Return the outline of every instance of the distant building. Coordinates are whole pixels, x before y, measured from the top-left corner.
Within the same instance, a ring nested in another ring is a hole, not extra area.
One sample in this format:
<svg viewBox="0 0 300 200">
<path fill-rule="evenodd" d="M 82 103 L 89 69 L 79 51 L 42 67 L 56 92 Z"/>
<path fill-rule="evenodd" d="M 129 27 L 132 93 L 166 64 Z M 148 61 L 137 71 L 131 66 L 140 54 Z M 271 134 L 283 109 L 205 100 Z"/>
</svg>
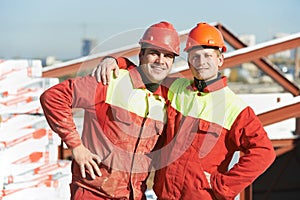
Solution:
<svg viewBox="0 0 300 200">
<path fill-rule="evenodd" d="M 61 60 L 57 60 L 54 56 L 47 56 L 44 61 L 43 66 L 48 66 L 52 65 L 63 62 Z"/>
<path fill-rule="evenodd" d="M 94 39 L 90 39 L 86 38 L 82 40 L 82 56 L 88 56 L 91 52 L 96 46 L 97 45 L 97 41 Z"/>
<path fill-rule="evenodd" d="M 292 51 L 290 50 L 284 50 L 286 51 L 282 51 L 277 53 L 273 55 L 273 58 L 281 58 L 288 59 L 292 57 Z M 280 38 L 283 37 L 290 35 L 286 33 L 277 33 L 276 35 L 275 33 L 274 39 Z"/>
<path fill-rule="evenodd" d="M 239 79 L 245 82 L 252 83 L 259 81 L 257 78 L 259 77 L 260 71 L 256 65 L 251 62 L 249 62 L 241 64 L 241 70 L 239 73 L 240 76 Z M 244 35 L 239 35 L 238 37 L 242 42 L 248 46 L 254 46 L 256 43 L 256 36 L 253 34 L 242 34 Z"/>
<path fill-rule="evenodd" d="M 256 36 L 252 34 L 242 34 L 244 35 L 239 35 L 238 38 L 244 43 L 248 46 L 252 46 L 256 44 Z"/>
</svg>

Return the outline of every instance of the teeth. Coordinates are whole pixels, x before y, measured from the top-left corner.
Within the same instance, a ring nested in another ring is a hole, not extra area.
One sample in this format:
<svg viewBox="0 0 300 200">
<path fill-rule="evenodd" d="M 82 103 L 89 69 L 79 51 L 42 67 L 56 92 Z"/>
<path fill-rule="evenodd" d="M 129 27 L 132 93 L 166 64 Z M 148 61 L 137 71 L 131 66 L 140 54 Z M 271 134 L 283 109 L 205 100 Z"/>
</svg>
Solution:
<svg viewBox="0 0 300 200">
<path fill-rule="evenodd" d="M 152 68 L 160 70 L 164 70 L 164 69 L 158 66 L 156 67 L 157 66 L 153 66 Z"/>
</svg>

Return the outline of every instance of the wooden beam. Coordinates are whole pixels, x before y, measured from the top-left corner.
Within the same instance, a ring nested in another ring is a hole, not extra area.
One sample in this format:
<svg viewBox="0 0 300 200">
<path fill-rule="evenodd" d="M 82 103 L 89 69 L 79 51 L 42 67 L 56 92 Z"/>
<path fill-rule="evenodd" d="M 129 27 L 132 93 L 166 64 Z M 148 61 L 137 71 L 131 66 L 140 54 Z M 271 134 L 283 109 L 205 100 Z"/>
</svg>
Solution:
<svg viewBox="0 0 300 200">
<path fill-rule="evenodd" d="M 276 123 L 287 119 L 300 117 L 300 102 L 298 102 L 278 108 L 262 113 L 261 113 L 257 115 L 258 117 L 261 121 L 264 126 Z"/>
</svg>

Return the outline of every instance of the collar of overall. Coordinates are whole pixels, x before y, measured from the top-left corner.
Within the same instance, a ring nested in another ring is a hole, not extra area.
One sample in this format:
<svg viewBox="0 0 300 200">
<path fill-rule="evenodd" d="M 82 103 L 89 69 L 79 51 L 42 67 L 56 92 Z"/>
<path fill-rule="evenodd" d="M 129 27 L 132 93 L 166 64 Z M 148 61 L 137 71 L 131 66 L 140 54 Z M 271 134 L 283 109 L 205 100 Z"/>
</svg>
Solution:
<svg viewBox="0 0 300 200">
<path fill-rule="evenodd" d="M 218 73 L 218 77 L 215 79 L 209 81 L 201 80 L 198 79 L 194 77 L 194 83 L 199 92 L 203 92 L 206 87 L 211 84 L 221 79 L 221 73 Z"/>
<path fill-rule="evenodd" d="M 145 86 L 149 91 L 154 92 L 157 90 L 161 83 L 151 83 L 147 78 L 143 71 L 142 71 L 140 67 L 137 68 L 139 69 L 137 69 L 141 76 L 142 80 L 145 85 Z"/>
</svg>

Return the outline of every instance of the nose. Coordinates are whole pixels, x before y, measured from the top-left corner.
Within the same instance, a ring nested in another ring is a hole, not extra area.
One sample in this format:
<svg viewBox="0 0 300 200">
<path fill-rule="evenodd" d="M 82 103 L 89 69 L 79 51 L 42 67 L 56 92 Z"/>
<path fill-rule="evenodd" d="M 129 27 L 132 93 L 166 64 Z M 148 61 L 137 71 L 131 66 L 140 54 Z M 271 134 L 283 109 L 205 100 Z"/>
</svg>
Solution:
<svg viewBox="0 0 300 200">
<path fill-rule="evenodd" d="M 198 55 L 198 56 L 194 58 L 194 65 L 199 66 L 205 65 L 204 64 L 206 61 L 205 57 L 201 55 Z"/>
<path fill-rule="evenodd" d="M 157 61 L 158 63 L 163 64 L 164 63 L 164 59 L 165 55 L 163 53 L 159 53 L 161 54 L 158 54 Z"/>
</svg>

